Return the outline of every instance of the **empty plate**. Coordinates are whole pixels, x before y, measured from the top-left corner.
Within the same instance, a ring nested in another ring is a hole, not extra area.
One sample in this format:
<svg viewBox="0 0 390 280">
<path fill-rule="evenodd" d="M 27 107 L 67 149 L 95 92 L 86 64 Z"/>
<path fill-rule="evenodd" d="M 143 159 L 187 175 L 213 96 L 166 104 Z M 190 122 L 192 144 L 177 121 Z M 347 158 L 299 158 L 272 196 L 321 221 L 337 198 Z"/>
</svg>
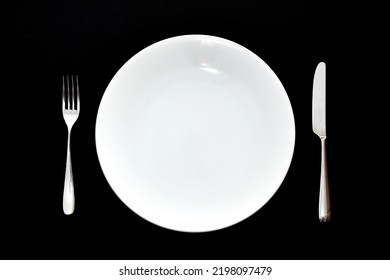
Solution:
<svg viewBox="0 0 390 280">
<path fill-rule="evenodd" d="M 226 39 L 202 35 L 189 35 L 170 38 L 153 44 L 132 57 L 115 75 L 108 86 L 101 101 L 96 122 L 96 144 L 98 157 L 106 179 L 118 197 L 135 213 L 154 224 L 177 231 L 200 232 L 222 229 L 242 221 L 260 209 L 275 193 L 281 184 L 289 168 L 294 150 L 295 128 L 292 108 L 284 88 L 274 72 L 256 55 L 244 47 Z"/>
</svg>

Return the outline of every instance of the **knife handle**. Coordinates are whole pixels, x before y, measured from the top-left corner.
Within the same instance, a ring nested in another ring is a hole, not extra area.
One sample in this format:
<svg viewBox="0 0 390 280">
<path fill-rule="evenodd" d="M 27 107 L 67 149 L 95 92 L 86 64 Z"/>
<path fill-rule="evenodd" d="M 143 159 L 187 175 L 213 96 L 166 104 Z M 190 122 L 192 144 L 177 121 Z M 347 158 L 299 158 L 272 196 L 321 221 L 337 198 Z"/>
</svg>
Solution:
<svg viewBox="0 0 390 280">
<path fill-rule="evenodd" d="M 330 221 L 331 214 L 330 203 L 329 189 L 328 180 L 327 159 L 326 158 L 326 137 L 321 137 L 321 172 L 320 183 L 319 206 L 319 218 L 320 222 L 325 222 Z"/>
</svg>

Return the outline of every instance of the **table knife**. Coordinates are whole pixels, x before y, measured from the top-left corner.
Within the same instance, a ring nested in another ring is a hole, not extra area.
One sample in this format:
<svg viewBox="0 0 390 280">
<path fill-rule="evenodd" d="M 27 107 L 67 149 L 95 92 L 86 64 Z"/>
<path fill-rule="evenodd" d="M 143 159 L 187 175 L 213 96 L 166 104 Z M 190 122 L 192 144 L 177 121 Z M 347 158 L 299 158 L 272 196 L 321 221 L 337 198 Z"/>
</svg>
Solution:
<svg viewBox="0 0 390 280">
<path fill-rule="evenodd" d="M 321 141 L 321 168 L 320 183 L 319 206 L 319 218 L 320 222 L 326 222 L 330 220 L 331 212 L 330 207 L 330 203 L 328 179 L 328 175 L 326 153 L 326 83 L 326 65 L 324 62 L 320 62 L 317 67 L 314 75 L 313 88 L 312 118 L 313 131 L 320 137 Z"/>
</svg>

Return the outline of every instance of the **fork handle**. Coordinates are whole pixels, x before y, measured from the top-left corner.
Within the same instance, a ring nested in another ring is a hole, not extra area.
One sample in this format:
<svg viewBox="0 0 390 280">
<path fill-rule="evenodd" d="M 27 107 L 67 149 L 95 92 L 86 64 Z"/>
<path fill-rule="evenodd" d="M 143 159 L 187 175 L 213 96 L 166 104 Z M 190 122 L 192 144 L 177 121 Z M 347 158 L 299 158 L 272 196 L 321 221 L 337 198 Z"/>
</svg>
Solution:
<svg viewBox="0 0 390 280">
<path fill-rule="evenodd" d="M 328 178 L 327 162 L 326 155 L 326 146 L 325 137 L 321 137 L 321 170 L 320 183 L 319 206 L 319 218 L 320 222 L 325 222 L 330 221 L 331 214 L 330 201 L 329 191 Z"/>
<path fill-rule="evenodd" d="M 74 212 L 75 204 L 74 186 L 72 168 L 71 160 L 70 145 L 70 131 L 68 132 L 67 149 L 67 157 L 66 162 L 65 179 L 64 183 L 63 202 L 63 210 L 66 215 L 70 215 Z"/>
</svg>

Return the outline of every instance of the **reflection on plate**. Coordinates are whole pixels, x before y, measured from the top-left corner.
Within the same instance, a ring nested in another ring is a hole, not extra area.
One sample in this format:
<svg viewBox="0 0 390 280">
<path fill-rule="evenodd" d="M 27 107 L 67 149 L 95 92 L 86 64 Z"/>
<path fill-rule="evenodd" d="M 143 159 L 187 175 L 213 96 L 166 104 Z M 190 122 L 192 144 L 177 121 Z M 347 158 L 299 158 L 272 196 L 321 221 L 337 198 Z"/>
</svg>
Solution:
<svg viewBox="0 0 390 280">
<path fill-rule="evenodd" d="M 288 170 L 292 157 L 295 139 L 294 117 L 288 97 L 280 81 L 274 73 L 262 60 L 249 50 L 233 42 L 221 38 L 201 35 L 186 35 L 167 39 L 149 46 L 130 59 L 117 73 L 108 86 L 100 104 L 96 125 L 96 142 L 98 157 L 103 171 L 110 185 L 119 198 L 133 211 L 150 222 L 169 229 L 191 232 L 211 231 L 227 227 L 242 221 L 260 209 L 275 193 L 281 184 Z"/>
</svg>

